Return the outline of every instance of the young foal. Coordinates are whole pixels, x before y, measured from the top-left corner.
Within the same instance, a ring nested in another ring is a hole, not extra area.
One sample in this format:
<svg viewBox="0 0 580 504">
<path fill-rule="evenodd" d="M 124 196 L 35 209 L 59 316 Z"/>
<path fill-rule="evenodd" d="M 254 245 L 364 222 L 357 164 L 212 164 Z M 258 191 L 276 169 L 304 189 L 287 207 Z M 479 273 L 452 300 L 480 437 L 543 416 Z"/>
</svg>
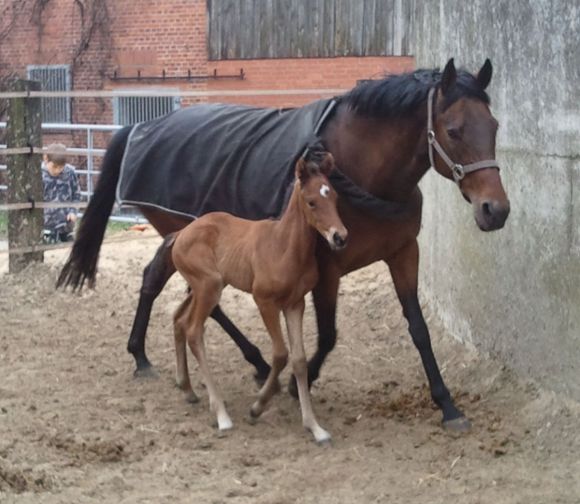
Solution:
<svg viewBox="0 0 580 504">
<path fill-rule="evenodd" d="M 186 340 L 197 360 L 209 395 L 210 409 L 216 414 L 219 430 L 232 428 L 232 422 L 208 368 L 203 338 L 205 321 L 218 304 L 224 287 L 228 284 L 252 294 L 272 340 L 273 360 L 270 373 L 251 409 L 251 416 L 258 417 L 279 387 L 278 376 L 287 363 L 288 355 L 280 324 L 280 312 L 284 313 L 288 332 L 293 370 L 297 383 L 304 427 L 311 431 L 317 442 L 329 441 L 330 436 L 318 423 L 313 412 L 308 385 L 307 368 L 302 337 L 302 321 L 304 309 L 304 297 L 318 282 L 317 262 L 314 255 L 318 231 L 327 241 L 332 249 L 339 249 L 345 246 L 347 233 L 338 215 L 336 207 L 337 196 L 327 178 L 334 165 L 332 155 L 310 150 L 305 159 L 300 159 L 296 166 L 296 180 L 288 206 L 280 220 L 247 221 L 219 211 L 207 214 L 187 226 L 175 236 L 171 252 L 173 264 L 190 285 L 191 293 L 174 314 L 174 324 L 177 367 L 177 382 L 190 398 L 195 398 L 189 378 L 186 351 Z"/>
</svg>

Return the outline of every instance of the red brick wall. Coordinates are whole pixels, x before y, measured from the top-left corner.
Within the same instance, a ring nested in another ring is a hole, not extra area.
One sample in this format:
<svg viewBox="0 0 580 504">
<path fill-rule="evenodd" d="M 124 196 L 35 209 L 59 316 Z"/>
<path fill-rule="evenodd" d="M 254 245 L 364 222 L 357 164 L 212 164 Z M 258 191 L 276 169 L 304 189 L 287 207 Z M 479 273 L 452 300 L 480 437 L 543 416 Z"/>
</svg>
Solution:
<svg viewBox="0 0 580 504">
<path fill-rule="evenodd" d="M 339 89 L 350 89 L 356 84 L 357 80 L 380 77 L 387 73 L 398 73 L 414 69 L 414 57 L 340 57 L 339 58 L 281 59 L 273 60 L 269 59 L 249 60 L 208 61 L 209 73 L 217 69 L 218 75 L 236 74 L 243 68 L 247 78 L 243 81 L 234 80 L 208 81 L 208 91 L 231 90 L 249 90 L 322 89 L 326 88 Z M 300 106 L 323 96 L 303 95 L 276 96 L 210 97 L 209 101 L 239 103 L 258 106 L 289 107 Z"/>
</svg>

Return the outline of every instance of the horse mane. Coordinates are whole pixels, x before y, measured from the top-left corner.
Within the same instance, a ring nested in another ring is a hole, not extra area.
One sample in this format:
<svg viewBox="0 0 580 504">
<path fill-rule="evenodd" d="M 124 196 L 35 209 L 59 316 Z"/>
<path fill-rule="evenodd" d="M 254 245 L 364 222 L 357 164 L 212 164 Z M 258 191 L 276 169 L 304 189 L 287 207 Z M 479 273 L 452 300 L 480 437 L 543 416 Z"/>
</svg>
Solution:
<svg viewBox="0 0 580 504">
<path fill-rule="evenodd" d="M 318 165 L 322 162 L 328 152 L 318 137 L 309 143 L 303 156 L 306 162 L 311 162 Z"/>
<path fill-rule="evenodd" d="M 410 114 L 419 106 L 426 102 L 430 88 L 440 86 L 442 72 L 435 70 L 420 69 L 412 72 L 387 76 L 379 80 L 369 80 L 361 83 L 340 98 L 358 114 L 375 118 L 399 118 Z M 489 104 L 489 97 L 481 87 L 474 76 L 463 68 L 457 71 L 457 79 L 456 84 L 446 96 L 445 109 L 462 97 L 474 98 Z"/>
</svg>

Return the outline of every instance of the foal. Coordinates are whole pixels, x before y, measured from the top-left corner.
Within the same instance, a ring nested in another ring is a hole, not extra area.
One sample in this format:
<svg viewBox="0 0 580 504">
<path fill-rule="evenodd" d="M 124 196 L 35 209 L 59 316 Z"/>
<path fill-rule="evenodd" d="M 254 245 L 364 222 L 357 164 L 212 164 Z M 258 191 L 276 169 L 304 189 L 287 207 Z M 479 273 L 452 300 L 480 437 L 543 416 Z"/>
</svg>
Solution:
<svg viewBox="0 0 580 504">
<path fill-rule="evenodd" d="M 222 212 L 210 213 L 191 223 L 176 235 L 171 250 L 173 264 L 190 285 L 191 293 L 174 314 L 174 322 L 178 385 L 191 398 L 195 398 L 189 377 L 186 352 L 186 340 L 197 360 L 209 395 L 210 409 L 216 414 L 219 430 L 232 428 L 232 422 L 208 368 L 203 337 L 205 321 L 219 302 L 223 288 L 228 284 L 252 294 L 272 340 L 273 354 L 271 371 L 250 411 L 252 417 L 258 417 L 279 387 L 278 377 L 288 361 L 288 352 L 284 342 L 280 321 L 280 311 L 284 314 L 288 332 L 293 370 L 297 383 L 304 427 L 312 432 L 318 443 L 330 440 L 330 435 L 318 423 L 313 412 L 308 384 L 307 367 L 302 336 L 302 323 L 304 308 L 304 297 L 318 282 L 318 270 L 315 256 L 316 232 L 320 233 L 334 250 L 343 248 L 346 242 L 347 232 L 338 215 L 336 204 L 337 196 L 327 178 L 334 166 L 334 161 L 330 153 L 310 150 L 305 159 L 299 159 L 295 171 L 296 179 L 288 206 L 280 220 L 247 221 Z"/>
</svg>

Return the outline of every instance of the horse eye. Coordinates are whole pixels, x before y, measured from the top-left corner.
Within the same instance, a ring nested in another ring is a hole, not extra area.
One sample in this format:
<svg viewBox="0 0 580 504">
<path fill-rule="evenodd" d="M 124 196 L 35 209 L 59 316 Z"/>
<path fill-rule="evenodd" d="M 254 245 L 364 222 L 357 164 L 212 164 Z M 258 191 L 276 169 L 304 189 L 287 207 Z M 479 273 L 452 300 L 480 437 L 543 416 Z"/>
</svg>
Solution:
<svg viewBox="0 0 580 504">
<path fill-rule="evenodd" d="M 316 205 L 314 201 L 308 201 L 308 206 L 312 209 L 316 207 Z"/>
<path fill-rule="evenodd" d="M 457 128 L 448 128 L 447 131 L 448 136 L 452 139 L 456 140 L 460 140 L 461 138 L 461 133 L 459 129 Z"/>
</svg>

